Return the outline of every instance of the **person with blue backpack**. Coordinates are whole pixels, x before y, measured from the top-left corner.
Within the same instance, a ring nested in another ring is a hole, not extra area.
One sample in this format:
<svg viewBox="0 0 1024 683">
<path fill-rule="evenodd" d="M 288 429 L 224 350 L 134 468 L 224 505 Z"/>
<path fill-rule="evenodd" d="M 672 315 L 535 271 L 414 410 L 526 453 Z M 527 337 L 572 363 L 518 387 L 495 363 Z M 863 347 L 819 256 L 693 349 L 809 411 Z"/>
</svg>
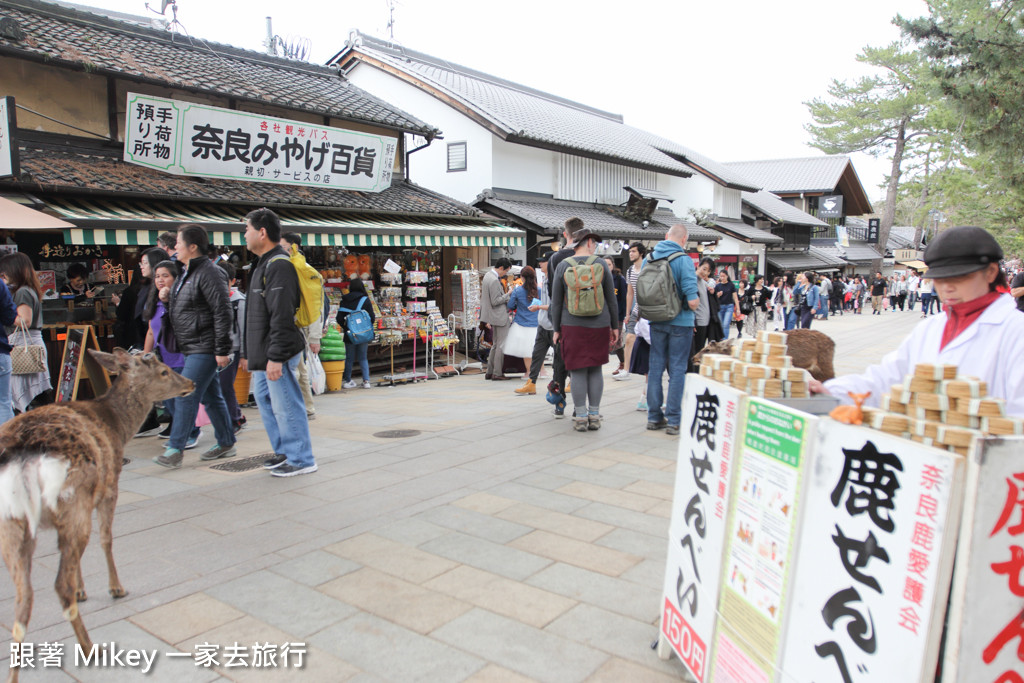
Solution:
<svg viewBox="0 0 1024 683">
<path fill-rule="evenodd" d="M 343 331 L 346 348 L 346 360 L 343 378 L 343 389 L 355 388 L 358 384 L 352 379 L 354 363 L 359 362 L 363 380 L 362 387 L 367 390 L 371 387 L 367 351 L 369 344 L 374 338 L 374 328 L 375 314 L 362 280 L 353 277 L 349 285 L 349 291 L 343 297 L 340 303 L 336 320 Z"/>
</svg>

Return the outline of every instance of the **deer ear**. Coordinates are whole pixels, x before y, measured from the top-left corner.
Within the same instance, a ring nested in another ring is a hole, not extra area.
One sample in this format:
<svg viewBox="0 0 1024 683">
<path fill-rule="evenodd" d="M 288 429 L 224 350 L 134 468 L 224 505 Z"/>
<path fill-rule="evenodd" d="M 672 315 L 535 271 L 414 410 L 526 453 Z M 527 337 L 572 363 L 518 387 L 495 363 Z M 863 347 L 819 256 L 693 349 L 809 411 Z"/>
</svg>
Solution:
<svg viewBox="0 0 1024 683">
<path fill-rule="evenodd" d="M 92 349 L 87 350 L 90 355 L 105 369 L 111 373 L 117 374 L 125 370 L 130 366 L 131 356 L 127 352 L 120 348 L 115 348 L 113 353 L 109 354 Z"/>
</svg>

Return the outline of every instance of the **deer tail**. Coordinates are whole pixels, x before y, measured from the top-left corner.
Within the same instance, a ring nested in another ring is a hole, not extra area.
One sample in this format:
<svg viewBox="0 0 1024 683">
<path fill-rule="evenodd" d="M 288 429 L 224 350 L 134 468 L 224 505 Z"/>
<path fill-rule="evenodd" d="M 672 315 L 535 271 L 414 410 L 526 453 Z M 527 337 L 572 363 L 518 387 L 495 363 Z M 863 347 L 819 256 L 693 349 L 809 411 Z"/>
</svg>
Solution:
<svg viewBox="0 0 1024 683">
<path fill-rule="evenodd" d="M 66 459 L 50 456 L 46 454 L 40 454 L 9 458 L 5 464 L 0 467 L 0 519 L 25 520 L 32 537 L 34 538 L 44 513 L 55 512 L 67 474 L 69 463 Z"/>
</svg>

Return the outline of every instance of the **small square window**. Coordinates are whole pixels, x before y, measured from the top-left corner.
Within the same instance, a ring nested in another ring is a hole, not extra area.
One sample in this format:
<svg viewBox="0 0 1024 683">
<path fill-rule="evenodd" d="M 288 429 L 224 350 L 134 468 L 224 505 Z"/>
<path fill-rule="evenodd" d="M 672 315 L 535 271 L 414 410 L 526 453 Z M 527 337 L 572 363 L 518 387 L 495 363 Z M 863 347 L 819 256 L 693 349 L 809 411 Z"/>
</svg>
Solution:
<svg viewBox="0 0 1024 683">
<path fill-rule="evenodd" d="M 456 142 L 447 144 L 447 168 L 448 172 L 467 171 L 467 142 Z"/>
</svg>

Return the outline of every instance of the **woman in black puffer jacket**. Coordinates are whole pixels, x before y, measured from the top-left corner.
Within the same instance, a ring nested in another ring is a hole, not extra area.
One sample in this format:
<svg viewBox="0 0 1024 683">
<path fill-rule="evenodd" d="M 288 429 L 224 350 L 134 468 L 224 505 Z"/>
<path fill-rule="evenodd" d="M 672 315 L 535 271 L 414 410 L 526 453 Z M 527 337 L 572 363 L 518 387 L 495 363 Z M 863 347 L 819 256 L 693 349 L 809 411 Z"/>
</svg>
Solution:
<svg viewBox="0 0 1024 683">
<path fill-rule="evenodd" d="M 176 400 L 174 421 L 168 446 L 163 454 L 154 459 L 160 465 L 172 468 L 181 467 L 183 451 L 195 443 L 189 439 L 201 401 L 215 429 L 217 443 L 200 456 L 200 460 L 212 460 L 236 455 L 234 432 L 217 376 L 218 369 L 230 365 L 232 317 L 226 274 L 208 258 L 209 243 L 206 231 L 201 226 L 185 225 L 178 229 L 177 256 L 184 269 L 172 286 L 160 292 L 161 298 L 167 300 L 168 316 L 179 348 L 186 360 L 181 374 L 193 381 L 196 387 L 194 393 Z"/>
</svg>

